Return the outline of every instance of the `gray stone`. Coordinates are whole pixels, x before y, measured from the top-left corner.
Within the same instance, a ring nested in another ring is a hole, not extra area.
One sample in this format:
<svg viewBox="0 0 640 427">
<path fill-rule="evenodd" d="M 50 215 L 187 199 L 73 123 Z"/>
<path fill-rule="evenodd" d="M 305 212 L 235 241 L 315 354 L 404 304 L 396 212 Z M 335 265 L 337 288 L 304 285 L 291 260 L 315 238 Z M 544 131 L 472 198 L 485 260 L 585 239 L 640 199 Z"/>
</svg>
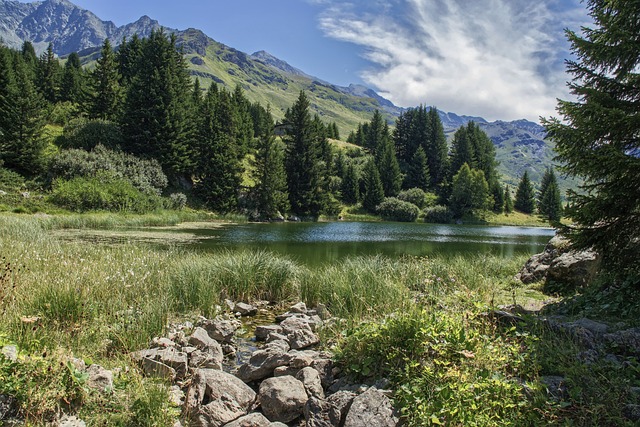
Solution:
<svg viewBox="0 0 640 427">
<path fill-rule="evenodd" d="M 229 423 L 223 427 L 270 427 L 271 423 L 265 416 L 260 413 L 252 413 Z"/>
<path fill-rule="evenodd" d="M 327 320 L 332 317 L 325 304 L 320 303 L 316 306 L 315 310 L 317 314 L 323 321 Z"/>
<path fill-rule="evenodd" d="M 294 368 L 290 366 L 281 366 L 274 369 L 273 376 L 276 377 L 287 376 L 287 375 L 295 377 L 300 370 L 299 368 Z"/>
<path fill-rule="evenodd" d="M 17 417 L 19 413 L 19 408 L 20 406 L 18 401 L 15 397 L 8 395 L 0 394 L 0 421 L 7 420 L 11 418 Z"/>
<path fill-rule="evenodd" d="M 185 402 L 185 400 L 186 396 L 184 392 L 179 386 L 175 385 L 173 385 L 169 390 L 169 400 L 173 405 L 178 407 L 182 406 Z"/>
<path fill-rule="evenodd" d="M 164 364 L 163 363 L 147 357 L 143 357 L 140 361 L 141 367 L 145 375 L 152 377 L 164 379 L 173 382 L 176 378 L 176 370 Z"/>
<path fill-rule="evenodd" d="M 305 367 L 296 374 L 296 379 L 302 382 L 309 398 L 313 397 L 321 399 L 325 397 L 321 381 L 319 372 L 315 369 L 311 367 Z"/>
<path fill-rule="evenodd" d="M 333 422 L 331 418 L 331 413 L 333 408 L 331 404 L 323 399 L 314 397 L 310 397 L 304 408 L 304 415 L 306 422 L 306 427 L 334 427 L 340 425 Z"/>
<path fill-rule="evenodd" d="M 270 421 L 275 421 L 287 423 L 296 419 L 302 415 L 304 407 L 308 399 L 304 386 L 300 381 L 291 376 L 282 376 L 284 377 L 271 378 L 264 380 L 260 385 L 258 398 L 263 412 Z"/>
<path fill-rule="evenodd" d="M 169 347 L 161 350 L 158 350 L 156 354 L 155 359 L 163 364 L 168 366 L 175 370 L 177 379 L 182 379 L 186 377 L 188 364 L 187 354 L 178 350 L 177 348 L 173 347 Z"/>
<path fill-rule="evenodd" d="M 252 305 L 240 302 L 235 304 L 234 308 L 234 312 L 240 313 L 242 317 L 243 316 L 253 316 L 257 314 L 257 307 L 256 307 Z"/>
<path fill-rule="evenodd" d="M 606 324 L 594 321 L 587 318 L 582 318 L 570 323 L 569 325 L 583 328 L 595 334 L 599 335 L 607 333 L 609 327 Z"/>
<path fill-rule="evenodd" d="M 58 425 L 58 427 L 86 427 L 86 423 L 82 420 L 76 417 L 76 416 L 65 415 L 59 420 Z"/>
<path fill-rule="evenodd" d="M 14 345 L 7 345 L 2 347 L 1 354 L 7 359 L 13 362 L 16 362 L 18 357 L 18 351 L 16 346 Z"/>
<path fill-rule="evenodd" d="M 257 326 L 255 330 L 255 336 L 257 341 L 262 341 L 266 340 L 270 333 L 282 334 L 283 330 L 282 326 L 276 325 L 266 325 L 262 326 Z"/>
<path fill-rule="evenodd" d="M 305 303 L 304 302 L 300 302 L 290 307 L 289 312 L 292 313 L 306 314 L 307 312 L 307 307 Z"/>
<path fill-rule="evenodd" d="M 195 349 L 189 356 L 188 367 L 195 368 L 214 369 L 221 370 L 222 366 L 223 358 L 219 355 L 215 356 L 210 353 Z"/>
<path fill-rule="evenodd" d="M 623 411 L 623 416 L 629 420 L 633 422 L 639 422 L 640 420 L 640 405 L 634 404 L 628 404 L 624 406 Z"/>
<path fill-rule="evenodd" d="M 190 426 L 203 427 L 217 427 L 222 426 L 247 414 L 255 402 L 256 394 L 250 387 L 234 376 L 221 371 L 208 369 L 198 369 L 193 377 L 191 386 L 188 392 L 185 409 L 190 421 Z"/>
<path fill-rule="evenodd" d="M 103 393 L 110 393 L 113 389 L 113 375 L 112 371 L 105 369 L 99 365 L 94 364 L 89 366 L 87 370 L 88 375 L 87 384 L 88 387 L 99 391 Z"/>
<path fill-rule="evenodd" d="M 324 389 L 328 389 L 334 380 L 334 365 L 333 360 L 329 359 L 322 358 L 314 360 L 311 366 L 319 372 L 322 384 Z"/>
<path fill-rule="evenodd" d="M 640 328 L 634 328 L 603 335 L 603 338 L 608 347 L 617 354 L 639 358 L 640 358 Z"/>
<path fill-rule="evenodd" d="M 345 422 L 347 414 L 356 395 L 355 393 L 344 390 L 343 391 L 339 391 L 331 395 L 327 399 L 327 401 L 330 405 L 330 419 L 334 426 L 343 426 Z"/>
<path fill-rule="evenodd" d="M 200 349 L 206 349 L 210 347 L 215 345 L 214 343 L 218 344 L 215 340 L 210 337 L 208 333 L 204 328 L 200 327 L 196 327 L 193 332 L 188 339 L 189 344 Z"/>
<path fill-rule="evenodd" d="M 213 320 L 207 320 L 199 323 L 208 333 L 210 337 L 222 343 L 232 343 L 236 332 L 241 327 L 241 323 L 235 319 L 215 319 Z"/>
<path fill-rule="evenodd" d="M 345 421 L 344 427 L 393 427 L 397 426 L 399 422 L 399 418 L 394 409 L 390 399 L 378 390 L 372 387 L 354 399 L 348 412 Z"/>
<path fill-rule="evenodd" d="M 296 317 L 291 317 L 284 320 L 281 324 L 284 334 L 287 336 L 292 349 L 302 349 L 313 345 L 319 343 L 319 338 L 312 330 L 307 320 Z"/>
<path fill-rule="evenodd" d="M 273 333 L 269 333 L 265 341 L 268 343 L 275 341 L 281 341 L 286 342 L 288 346 L 289 344 L 289 340 L 287 336 L 279 333 L 271 332 Z"/>
<path fill-rule="evenodd" d="M 287 353 L 289 349 L 287 343 L 282 341 L 275 341 L 267 344 L 264 348 L 254 352 L 248 362 L 240 366 L 237 373 L 238 378 L 246 382 L 249 382 L 263 379 L 272 375 L 275 368 L 288 365 L 293 357 Z"/>
</svg>

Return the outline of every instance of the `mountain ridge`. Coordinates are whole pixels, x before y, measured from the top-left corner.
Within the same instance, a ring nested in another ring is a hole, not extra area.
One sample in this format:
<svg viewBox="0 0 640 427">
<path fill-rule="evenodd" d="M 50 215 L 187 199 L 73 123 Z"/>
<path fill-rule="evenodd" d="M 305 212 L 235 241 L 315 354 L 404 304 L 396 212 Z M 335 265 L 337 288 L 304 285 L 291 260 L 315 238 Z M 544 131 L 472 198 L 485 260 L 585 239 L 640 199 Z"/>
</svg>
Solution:
<svg viewBox="0 0 640 427">
<path fill-rule="evenodd" d="M 0 38 L 10 47 L 19 48 L 24 41 L 31 41 L 38 52 L 43 52 L 50 42 L 55 53 L 61 57 L 75 51 L 83 54 L 85 61 L 95 60 L 105 38 L 109 38 L 114 46 L 118 46 L 123 38 L 129 38 L 135 34 L 145 37 L 158 28 L 175 35 L 184 52 L 191 74 L 200 79 L 204 87 L 213 82 L 232 88 L 240 84 L 251 101 L 271 105 L 275 119 L 282 119 L 286 108 L 293 104 L 300 90 L 305 90 L 310 97 L 312 110 L 328 121 L 335 121 L 345 135 L 359 123 L 368 121 L 375 110 L 381 110 L 390 124 L 406 109 L 397 106 L 367 86 L 352 84 L 346 87 L 335 85 L 313 76 L 264 51 L 248 54 L 218 42 L 200 30 L 193 28 L 179 30 L 163 26 L 145 14 L 134 22 L 117 27 L 112 21 L 103 21 L 90 11 L 77 6 L 68 0 L 47 0 L 30 3 L 22 3 L 12 0 L 0 0 Z M 547 140 L 543 126 L 526 120 L 488 122 L 485 118 L 440 111 L 440 117 L 448 134 L 473 120 L 486 131 L 494 142 L 506 181 L 512 184 L 527 168 L 535 182 L 553 158 L 552 145 Z"/>
</svg>

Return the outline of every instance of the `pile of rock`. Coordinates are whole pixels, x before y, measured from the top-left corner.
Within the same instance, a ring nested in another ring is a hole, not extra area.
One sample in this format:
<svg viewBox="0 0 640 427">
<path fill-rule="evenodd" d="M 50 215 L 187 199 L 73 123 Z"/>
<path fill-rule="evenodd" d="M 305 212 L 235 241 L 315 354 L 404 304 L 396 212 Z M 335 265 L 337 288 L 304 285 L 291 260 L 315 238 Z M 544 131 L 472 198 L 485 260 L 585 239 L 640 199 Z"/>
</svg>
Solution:
<svg viewBox="0 0 640 427">
<path fill-rule="evenodd" d="M 146 375 L 160 377 L 173 382 L 172 397 L 175 403 L 183 407 L 183 419 L 191 426 L 228 426 L 232 427 L 302 425 L 317 427 L 330 426 L 395 426 L 399 421 L 387 392 L 376 387 L 349 384 L 334 365 L 329 354 L 312 349 L 320 342 L 317 331 L 330 316 L 322 305 L 310 311 L 302 302 L 293 306 L 285 313 L 275 318 L 277 323 L 255 327 L 255 340 L 264 344 L 253 352 L 247 362 L 234 369 L 225 371 L 223 361 L 235 354 L 235 335 L 242 324 L 232 316 L 201 320 L 195 324 L 176 325 L 167 337 L 154 339 L 152 347 L 132 354 Z M 248 315 L 255 314 L 256 310 L 250 309 L 242 312 Z"/>
</svg>

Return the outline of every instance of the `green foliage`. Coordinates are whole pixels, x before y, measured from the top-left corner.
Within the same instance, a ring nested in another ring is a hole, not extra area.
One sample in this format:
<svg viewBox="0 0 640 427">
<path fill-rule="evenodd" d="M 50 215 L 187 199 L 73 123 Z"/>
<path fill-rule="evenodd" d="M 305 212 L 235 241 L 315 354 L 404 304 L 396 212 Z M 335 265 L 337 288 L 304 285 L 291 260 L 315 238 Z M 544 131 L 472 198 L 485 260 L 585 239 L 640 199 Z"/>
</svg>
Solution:
<svg viewBox="0 0 640 427">
<path fill-rule="evenodd" d="M 419 146 L 409 164 L 407 169 L 407 173 L 405 177 L 404 184 L 404 188 L 417 188 L 425 190 L 430 187 L 430 180 L 426 154 L 422 146 Z"/>
<path fill-rule="evenodd" d="M 153 211 L 162 207 L 162 201 L 157 195 L 145 194 L 136 189 L 128 180 L 114 177 L 110 174 L 103 173 L 90 177 L 77 177 L 69 180 L 57 179 L 53 184 L 53 188 L 50 197 L 51 201 L 57 205 L 76 212 L 84 212 L 96 210 L 143 213 Z"/>
<path fill-rule="evenodd" d="M 531 214 L 534 212 L 535 206 L 534 190 L 527 171 L 525 171 L 520 181 L 516 192 L 514 204 L 514 208 L 522 213 Z"/>
<path fill-rule="evenodd" d="M 391 221 L 410 222 L 414 222 L 418 217 L 420 210 L 415 204 L 392 197 L 386 198 L 377 207 L 377 211 L 383 219 Z"/>
<path fill-rule="evenodd" d="M 424 213 L 424 220 L 429 223 L 446 224 L 452 223 L 454 219 L 454 214 L 449 207 L 441 205 L 437 205 L 426 209 Z"/>
<path fill-rule="evenodd" d="M 343 202 L 350 205 L 358 203 L 360 199 L 359 181 L 355 166 L 352 161 L 346 166 L 344 175 L 342 179 L 341 193 Z"/>
<path fill-rule="evenodd" d="M 365 166 L 363 179 L 364 183 L 364 192 L 362 204 L 364 209 L 370 212 L 375 212 L 377 207 L 384 199 L 384 188 L 383 188 L 378 169 L 375 164 L 372 158 Z"/>
<path fill-rule="evenodd" d="M 505 186 L 504 195 L 504 212 L 508 214 L 512 212 L 514 208 L 513 203 L 513 199 L 512 199 L 510 190 L 508 185 Z"/>
<path fill-rule="evenodd" d="M 123 135 L 118 125 L 113 122 L 101 119 L 88 119 L 80 117 L 72 120 L 65 126 L 63 135 L 58 140 L 59 145 L 63 148 L 73 148 L 78 149 L 91 150 L 100 145 L 110 149 L 120 148 L 123 142 Z"/>
<path fill-rule="evenodd" d="M 143 160 L 129 154 L 118 151 L 114 151 L 99 145 L 90 152 L 77 149 L 64 150 L 52 159 L 49 170 L 53 179 L 60 179 L 69 180 L 75 178 L 90 178 L 99 175 L 105 176 L 109 179 L 120 179 L 124 180 L 141 192 L 151 195 L 159 195 L 167 185 L 167 178 L 156 160 Z"/>
<path fill-rule="evenodd" d="M 378 167 L 381 181 L 384 191 L 385 196 L 389 197 L 393 197 L 397 195 L 401 189 L 402 180 L 402 176 L 393 145 L 393 142 L 388 138 L 384 141 L 384 145 L 379 148 L 380 153 L 378 163 Z"/>
<path fill-rule="evenodd" d="M 169 392 L 166 386 L 162 384 L 152 384 L 142 391 L 144 392 L 134 400 L 131 406 L 132 416 L 129 424 L 142 427 L 168 426 L 174 424 L 175 418 L 172 413 L 172 409 L 169 402 Z"/>
<path fill-rule="evenodd" d="M 182 210 L 186 207 L 187 201 L 187 196 L 183 193 L 172 193 L 169 197 L 169 208 L 175 210 Z"/>
<path fill-rule="evenodd" d="M 415 205 L 420 209 L 423 209 L 429 206 L 434 206 L 437 198 L 434 194 L 430 193 L 426 193 L 420 188 L 410 188 L 399 193 L 397 198 L 403 201 L 409 202 Z"/>
<path fill-rule="evenodd" d="M 582 36 L 572 31 L 566 31 L 575 59 L 568 61 L 568 72 L 572 75 L 569 86 L 576 100 L 559 102 L 557 109 L 561 117 L 542 121 L 556 144 L 556 149 L 565 173 L 585 180 L 579 193 L 573 192 L 569 194 L 570 203 L 566 213 L 576 224 L 565 230 L 577 248 L 594 247 L 603 257 L 605 268 L 618 272 L 623 276 L 632 271 L 638 272 L 640 225 L 640 151 L 637 94 L 640 89 L 640 50 L 636 36 L 640 30 L 640 5 L 636 2 L 607 2 L 599 0 L 588 0 L 586 4 L 593 23 L 591 27 L 583 27 Z"/>
<path fill-rule="evenodd" d="M 482 170 L 470 169 L 468 164 L 464 163 L 457 174 L 454 176 L 453 181 L 452 193 L 450 199 L 450 207 L 456 217 L 461 217 L 465 214 L 473 212 L 475 210 L 483 210 L 487 208 L 489 204 L 489 189 Z"/>
<path fill-rule="evenodd" d="M 553 169 L 548 168 L 543 177 L 540 188 L 538 199 L 538 212 L 546 219 L 553 223 L 558 223 L 561 218 L 563 209 L 558 184 Z"/>
</svg>

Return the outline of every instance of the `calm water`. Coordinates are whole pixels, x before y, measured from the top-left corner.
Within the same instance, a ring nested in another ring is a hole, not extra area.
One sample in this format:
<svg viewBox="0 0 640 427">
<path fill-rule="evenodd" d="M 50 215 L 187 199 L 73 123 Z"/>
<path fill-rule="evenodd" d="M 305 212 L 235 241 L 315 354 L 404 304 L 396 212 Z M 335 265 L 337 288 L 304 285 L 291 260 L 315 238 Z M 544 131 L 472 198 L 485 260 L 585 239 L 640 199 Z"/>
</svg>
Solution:
<svg viewBox="0 0 640 427">
<path fill-rule="evenodd" d="M 517 254 L 532 254 L 540 252 L 555 233 L 553 229 L 528 227 L 447 225 L 412 223 L 334 222 L 330 223 L 292 223 L 227 225 L 210 229 L 183 230 L 200 238 L 193 244 L 195 249 L 209 251 L 229 249 L 264 249 L 286 255 L 305 264 L 316 265 L 335 261 L 347 256 L 380 254 L 385 256 L 396 257 L 404 255 L 421 256 L 436 253 L 461 254 L 470 253 L 490 253 L 508 257 Z"/>
</svg>

